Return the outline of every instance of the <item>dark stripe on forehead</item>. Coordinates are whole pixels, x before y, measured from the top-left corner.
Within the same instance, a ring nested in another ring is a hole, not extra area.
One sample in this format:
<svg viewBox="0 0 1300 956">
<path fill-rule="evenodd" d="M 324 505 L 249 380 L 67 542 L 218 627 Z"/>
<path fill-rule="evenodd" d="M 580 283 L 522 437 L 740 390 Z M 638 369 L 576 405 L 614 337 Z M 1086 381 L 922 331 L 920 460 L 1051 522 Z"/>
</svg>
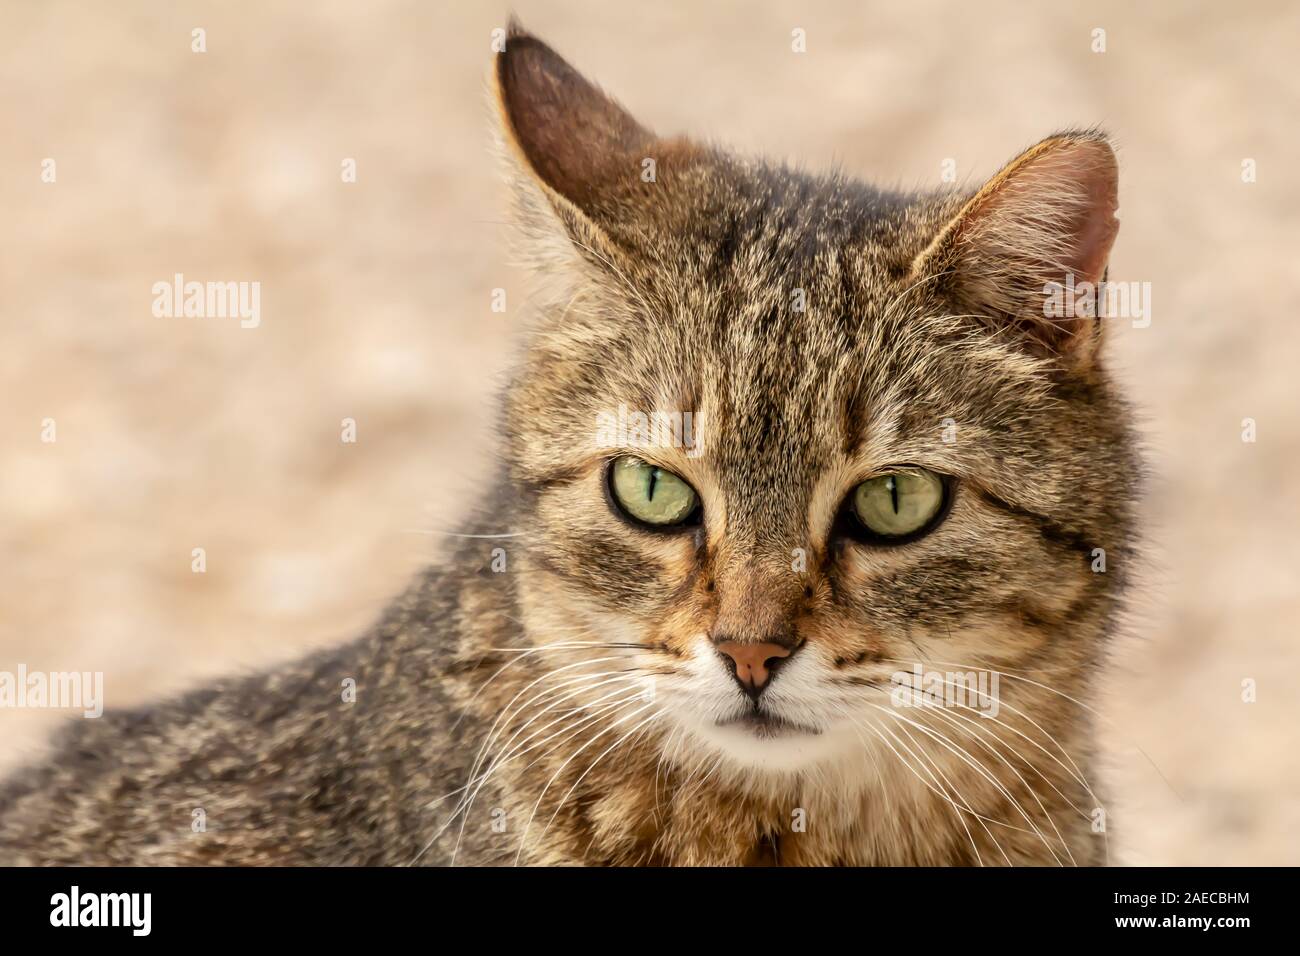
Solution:
<svg viewBox="0 0 1300 956">
<path fill-rule="evenodd" d="M 849 376 L 850 383 L 839 399 L 839 423 L 841 435 L 841 455 L 852 460 L 859 455 L 866 443 L 867 437 L 864 426 L 867 419 L 861 377 Z"/>
<path fill-rule="evenodd" d="M 713 281 L 717 281 L 727 275 L 734 265 L 738 251 L 741 234 L 741 226 L 739 214 L 732 210 L 717 228 L 716 234 L 709 237 L 714 243 L 713 255 L 708 267 L 708 276 Z"/>
</svg>

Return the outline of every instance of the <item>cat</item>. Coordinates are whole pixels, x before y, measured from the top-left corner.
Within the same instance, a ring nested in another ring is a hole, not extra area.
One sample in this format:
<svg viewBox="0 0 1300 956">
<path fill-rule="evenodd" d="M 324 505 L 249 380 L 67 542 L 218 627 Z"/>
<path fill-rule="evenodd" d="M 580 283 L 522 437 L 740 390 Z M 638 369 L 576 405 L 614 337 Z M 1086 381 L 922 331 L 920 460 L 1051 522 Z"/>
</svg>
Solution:
<svg viewBox="0 0 1300 956">
<path fill-rule="evenodd" d="M 423 572 L 360 640 L 264 674 L 222 680 L 156 706 L 68 726 L 47 763 L 16 772 L 0 790 L 0 864 L 1098 865 L 1110 854 L 1090 705 L 1133 561 L 1140 464 L 1129 411 L 1102 361 L 1103 323 L 1085 308 L 1045 310 L 1046 293 L 1102 281 L 1117 228 L 1117 158 L 1098 130 L 1061 131 L 1023 152 L 977 190 L 902 193 L 744 158 L 683 138 L 659 138 L 516 22 L 493 66 L 493 94 L 521 239 L 542 290 L 501 415 L 506 452 L 491 492 L 442 563 Z"/>
</svg>

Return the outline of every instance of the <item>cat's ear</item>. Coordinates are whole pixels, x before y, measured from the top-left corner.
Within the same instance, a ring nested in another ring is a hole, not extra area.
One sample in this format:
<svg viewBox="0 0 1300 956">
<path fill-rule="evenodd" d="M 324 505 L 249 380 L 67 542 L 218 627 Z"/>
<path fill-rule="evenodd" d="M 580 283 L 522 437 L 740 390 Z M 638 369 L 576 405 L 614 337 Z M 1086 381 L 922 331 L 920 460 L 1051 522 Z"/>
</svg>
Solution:
<svg viewBox="0 0 1300 956">
<path fill-rule="evenodd" d="M 1088 131 L 1055 135 L 1027 150 L 1000 171 L 968 201 L 912 265 L 912 282 L 932 281 L 957 299 L 961 306 L 996 323 L 1015 327 L 1039 350 L 1073 364 L 1086 365 L 1093 359 L 1101 334 L 1101 322 L 1095 315 L 1097 284 L 1103 280 L 1109 254 L 1118 229 L 1117 164 L 1113 150 L 1102 133 Z"/>
<path fill-rule="evenodd" d="M 496 57 L 493 82 L 501 142 L 511 169 L 523 227 L 533 234 L 546 231 L 548 218 L 557 217 L 575 244 L 590 257 L 604 258 L 599 247 L 629 248 L 637 244 L 639 230 L 652 224 L 662 203 L 664 183 L 695 160 L 696 149 L 686 140 L 658 138 L 542 41 L 524 31 L 514 19 L 507 30 L 505 47 Z"/>
</svg>

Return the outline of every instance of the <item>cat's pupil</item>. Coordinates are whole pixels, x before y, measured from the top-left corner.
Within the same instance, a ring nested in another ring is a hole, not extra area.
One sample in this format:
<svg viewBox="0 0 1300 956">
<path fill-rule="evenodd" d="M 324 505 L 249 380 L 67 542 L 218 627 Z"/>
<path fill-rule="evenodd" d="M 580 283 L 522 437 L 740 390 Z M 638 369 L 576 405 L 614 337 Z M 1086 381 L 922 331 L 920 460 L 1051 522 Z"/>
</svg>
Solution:
<svg viewBox="0 0 1300 956">
<path fill-rule="evenodd" d="M 653 501 L 659 468 L 650 468 L 648 474 L 647 501 Z"/>
<path fill-rule="evenodd" d="M 895 514 L 899 514 L 899 500 L 897 479 L 893 476 L 887 477 L 887 487 L 890 491 L 892 507 Z"/>
</svg>

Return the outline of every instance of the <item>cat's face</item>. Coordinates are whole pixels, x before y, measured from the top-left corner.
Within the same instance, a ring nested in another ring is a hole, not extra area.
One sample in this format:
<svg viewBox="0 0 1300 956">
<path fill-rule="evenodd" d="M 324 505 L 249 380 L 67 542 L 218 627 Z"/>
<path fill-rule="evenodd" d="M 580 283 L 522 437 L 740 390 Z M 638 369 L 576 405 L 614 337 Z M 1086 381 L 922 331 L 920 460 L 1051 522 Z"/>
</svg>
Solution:
<svg viewBox="0 0 1300 956">
<path fill-rule="evenodd" d="M 507 423 L 529 559 L 520 593 L 544 640 L 596 641 L 589 654 L 653 679 L 653 705 L 682 744 L 720 753 L 738 764 L 784 771 L 835 758 L 873 734 L 901 671 L 1014 670 L 1029 661 L 1079 667 L 1095 656 L 1123 557 L 1134 478 L 1127 426 L 1096 361 L 1096 321 L 1046 322 L 1037 290 L 1065 265 L 1079 280 L 1099 278 L 1114 234 L 1113 157 L 1091 133 L 1058 137 L 1023 155 L 975 197 L 896 197 L 839 179 L 818 179 L 651 137 L 536 40 L 516 37 L 498 67 L 507 144 L 520 164 L 521 219 L 555 285 L 509 397 Z M 1096 573 L 1096 549 L 1106 549 L 1111 574 Z"/>
</svg>

